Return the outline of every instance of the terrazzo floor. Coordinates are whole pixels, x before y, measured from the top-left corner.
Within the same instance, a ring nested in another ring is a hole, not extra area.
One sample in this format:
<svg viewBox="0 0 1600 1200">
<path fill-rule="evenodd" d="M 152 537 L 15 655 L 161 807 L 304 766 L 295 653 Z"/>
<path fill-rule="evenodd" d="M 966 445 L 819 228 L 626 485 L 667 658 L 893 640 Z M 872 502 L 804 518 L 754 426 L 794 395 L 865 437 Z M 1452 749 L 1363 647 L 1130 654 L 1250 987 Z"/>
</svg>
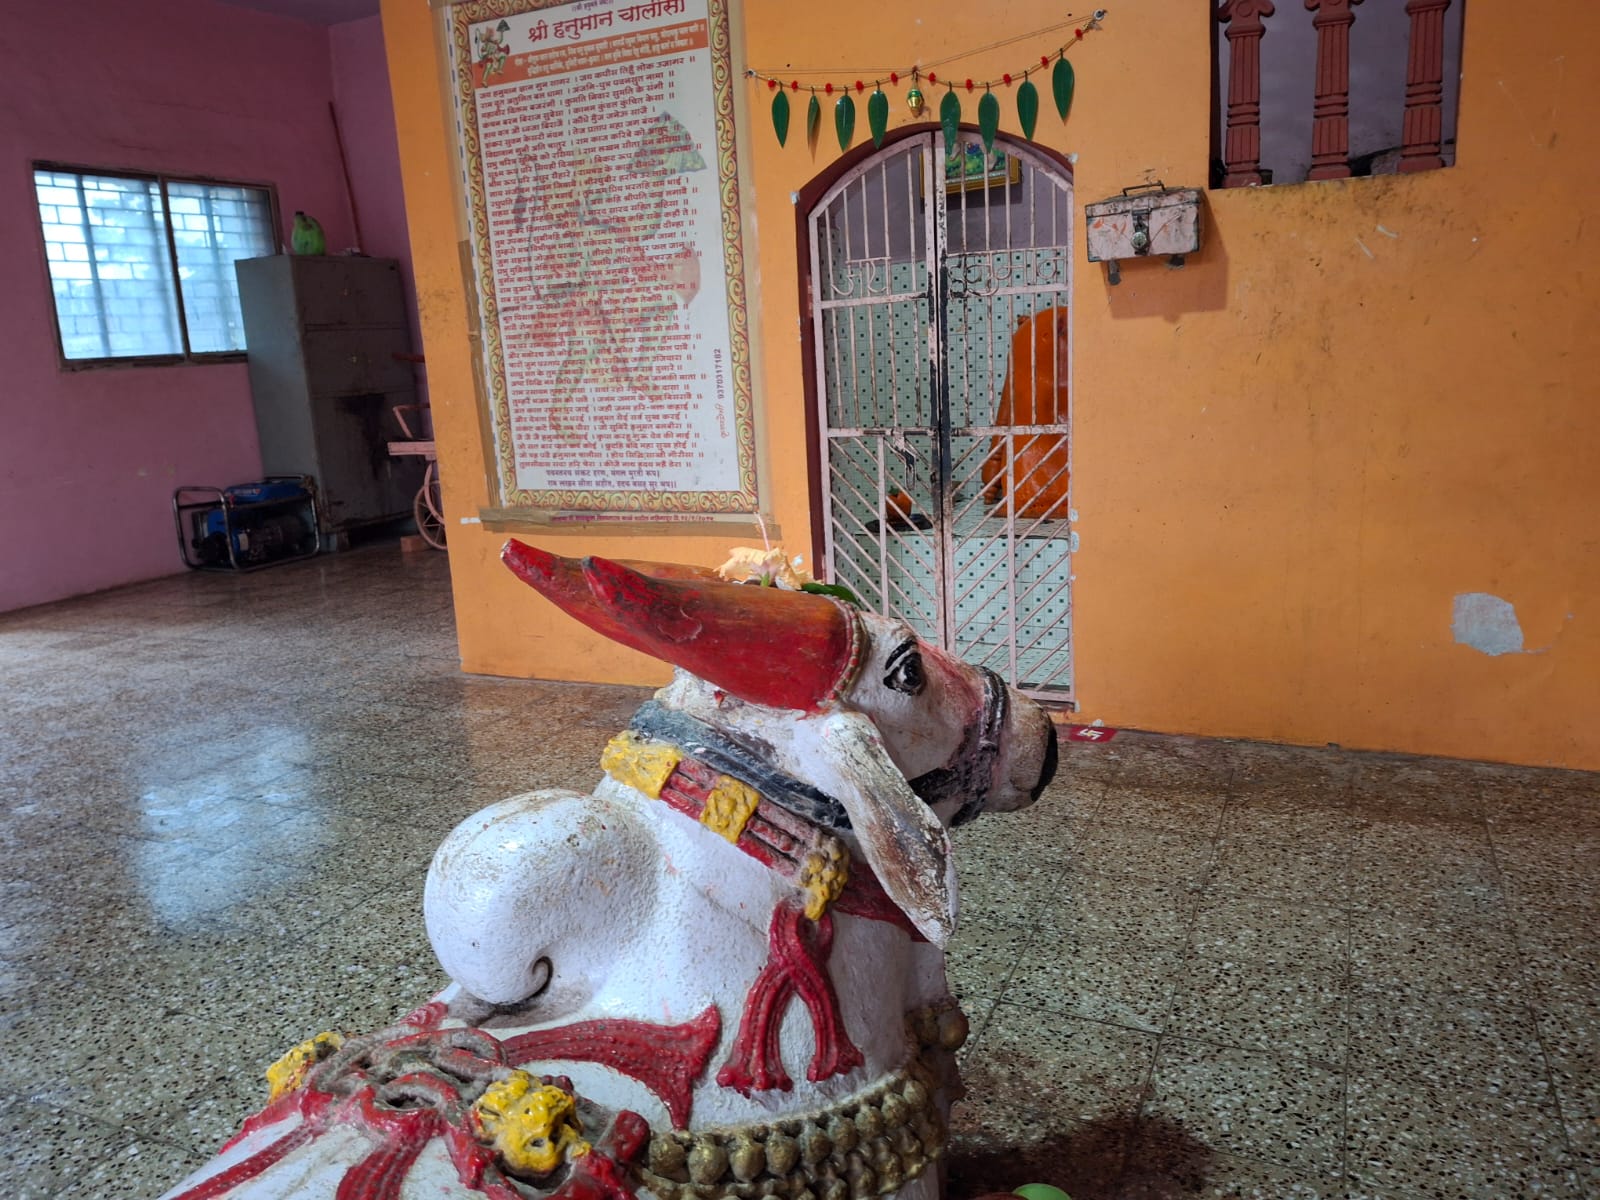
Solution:
<svg viewBox="0 0 1600 1200">
<path fill-rule="evenodd" d="M 1042 1180 L 1085 1200 L 1203 1197 L 1600 1197 L 1600 898 L 1600 777 L 1587 774 L 1124 733 L 1106 745 L 1066 743 L 1059 780 L 1029 812 L 983 819 L 957 835 L 964 908 L 950 973 L 973 1023 L 949 1160 L 952 1197 Z M 375 1028 L 443 985 L 419 918 L 422 881 L 433 848 L 460 818 L 528 786 L 592 786 L 599 749 L 645 695 L 644 690 L 467 678 L 457 668 L 444 555 L 403 553 L 391 543 L 248 575 L 190 574 L 0 617 L 0 846 L 5 856 L 0 905 L 0 1197 L 153 1197 L 204 1159 L 264 1097 L 260 1071 L 286 1047 L 323 1028 Z"/>
</svg>

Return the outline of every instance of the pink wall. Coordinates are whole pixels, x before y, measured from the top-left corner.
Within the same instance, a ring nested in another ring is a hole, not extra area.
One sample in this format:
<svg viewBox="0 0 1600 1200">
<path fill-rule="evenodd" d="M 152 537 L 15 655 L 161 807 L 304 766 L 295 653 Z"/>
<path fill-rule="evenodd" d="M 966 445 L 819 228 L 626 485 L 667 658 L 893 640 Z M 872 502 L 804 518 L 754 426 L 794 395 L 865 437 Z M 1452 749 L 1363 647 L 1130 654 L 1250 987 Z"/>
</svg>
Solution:
<svg viewBox="0 0 1600 1200">
<path fill-rule="evenodd" d="M 0 32 L 0 328 L 0 553 L 0 611 L 183 570 L 170 517 L 170 492 L 180 483 L 232 484 L 257 477 L 261 467 L 244 364 L 67 372 L 58 367 L 49 284 L 35 215 L 31 160 L 218 176 L 273 183 L 285 216 L 302 207 L 323 221 L 331 250 L 355 244 L 328 109 L 336 88 L 328 29 L 201 0 L 80 0 L 65 10 L 42 4 L 9 5 Z M 383 109 L 383 118 L 363 117 L 382 129 L 363 150 L 363 170 L 378 174 L 377 158 L 394 154 L 387 86 L 341 84 L 351 108 Z M 407 258 L 403 220 L 384 213 L 388 194 L 398 210 L 398 172 L 391 164 L 372 204 L 371 246 Z M 353 81 L 369 77 L 368 57 L 383 57 L 376 21 L 335 34 Z"/>
</svg>

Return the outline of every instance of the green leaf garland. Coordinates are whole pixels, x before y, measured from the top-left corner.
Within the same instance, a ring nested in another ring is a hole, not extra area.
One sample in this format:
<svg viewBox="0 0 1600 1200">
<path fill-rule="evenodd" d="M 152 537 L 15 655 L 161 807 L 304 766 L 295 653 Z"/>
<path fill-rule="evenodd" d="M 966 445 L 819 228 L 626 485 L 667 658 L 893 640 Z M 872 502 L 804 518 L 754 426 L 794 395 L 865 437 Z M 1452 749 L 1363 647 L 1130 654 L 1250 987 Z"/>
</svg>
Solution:
<svg viewBox="0 0 1600 1200">
<path fill-rule="evenodd" d="M 847 150 L 852 140 L 856 116 L 853 100 L 847 92 L 839 98 L 835 106 L 835 126 L 841 151 Z"/>
<path fill-rule="evenodd" d="M 1018 89 L 1016 99 L 1019 122 L 1025 139 L 1032 140 L 1036 126 L 1039 106 L 1039 98 L 1036 86 L 1029 80 L 1025 79 Z"/>
<path fill-rule="evenodd" d="M 961 104 L 952 87 L 947 91 L 940 105 L 940 120 L 943 129 L 946 155 L 956 153 L 959 145 L 959 127 L 961 119 Z"/>
<path fill-rule="evenodd" d="M 998 130 L 1000 118 L 1000 107 L 998 99 L 992 93 L 986 91 L 980 99 L 978 106 L 978 124 L 986 156 L 992 155 L 994 142 Z"/>
<path fill-rule="evenodd" d="M 1075 85 L 1075 71 L 1070 63 L 1064 55 L 1058 59 L 1052 74 L 1052 86 L 1056 107 L 1061 118 L 1065 120 L 1071 107 Z"/>
<path fill-rule="evenodd" d="M 780 147 L 785 145 L 789 126 L 790 114 L 790 106 L 788 98 L 785 92 L 779 87 L 772 101 L 771 114 L 776 136 Z"/>
<path fill-rule="evenodd" d="M 1030 76 L 1050 67 L 1052 99 L 1063 123 L 1070 115 L 1076 87 L 1075 69 L 1066 54 L 1077 42 L 1071 42 L 1020 72 L 1020 79 L 1008 72 L 995 79 L 964 81 L 968 93 L 979 92 L 975 125 L 986 155 L 993 157 L 1001 123 L 1001 104 L 994 88 L 1016 84 L 1016 115 L 1023 139 L 1034 140 L 1040 111 L 1040 90 Z M 841 152 L 849 151 L 856 129 L 856 105 L 849 83 L 830 82 L 807 87 L 806 138 L 815 156 L 822 115 L 818 91 L 834 99 L 834 126 Z M 857 95 L 866 94 L 867 125 L 873 147 L 881 148 L 887 139 L 891 105 L 880 78 L 868 82 L 857 80 L 852 88 Z M 962 103 L 955 82 L 929 76 L 929 84 L 946 88 L 939 105 L 938 118 L 947 154 L 961 154 Z M 767 83 L 774 91 L 769 112 L 779 147 L 786 146 L 794 104 L 780 79 L 750 69 L 744 74 Z M 925 106 L 919 69 L 912 69 L 905 98 L 913 117 L 921 117 Z M 1087 29 L 1098 29 L 1104 12 L 1097 9 L 1094 19 L 1075 31 L 1075 39 L 1082 40 Z M 891 71 L 887 82 L 900 83 L 900 77 Z M 800 83 L 793 83 L 788 90 L 799 92 Z"/>
<path fill-rule="evenodd" d="M 868 100 L 867 108 L 869 128 L 874 146 L 881 147 L 886 133 L 889 109 L 888 98 L 880 88 L 874 91 Z"/>
</svg>

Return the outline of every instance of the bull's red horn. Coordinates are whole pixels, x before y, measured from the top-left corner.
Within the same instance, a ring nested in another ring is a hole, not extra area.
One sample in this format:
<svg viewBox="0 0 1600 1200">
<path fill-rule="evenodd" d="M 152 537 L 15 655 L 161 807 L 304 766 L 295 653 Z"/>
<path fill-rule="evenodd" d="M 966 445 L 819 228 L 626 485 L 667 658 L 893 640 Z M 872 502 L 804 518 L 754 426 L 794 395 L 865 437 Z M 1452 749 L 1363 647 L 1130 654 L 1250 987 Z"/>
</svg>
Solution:
<svg viewBox="0 0 1600 1200">
<path fill-rule="evenodd" d="M 580 560 L 562 557 L 511 538 L 502 549 L 501 559 L 517 576 L 571 616 L 608 638 L 650 655 L 659 657 L 652 643 L 640 637 L 633 629 L 615 620 L 608 609 L 600 605 L 591 591 Z M 682 573 L 691 578 L 706 577 L 716 579 L 715 573 L 703 568 L 685 567 L 674 564 L 637 564 L 641 570 L 648 571 L 656 567 Z"/>
<path fill-rule="evenodd" d="M 649 577 L 615 562 L 593 557 L 584 561 L 584 572 L 593 594 L 615 621 L 652 645 L 646 651 L 750 702 L 780 708 L 817 711 L 849 685 L 856 669 L 861 640 L 858 622 L 839 603 L 821 596 L 760 586 Z M 635 639 L 626 643 L 643 649 Z"/>
<path fill-rule="evenodd" d="M 862 641 L 856 620 L 837 603 L 823 597 L 771 588 L 725 583 L 708 569 L 656 563 L 624 563 L 592 557 L 579 563 L 511 539 L 501 556 L 513 572 L 574 618 L 612 640 L 678 666 L 747 701 L 773 707 L 817 711 L 852 682 Z"/>
</svg>

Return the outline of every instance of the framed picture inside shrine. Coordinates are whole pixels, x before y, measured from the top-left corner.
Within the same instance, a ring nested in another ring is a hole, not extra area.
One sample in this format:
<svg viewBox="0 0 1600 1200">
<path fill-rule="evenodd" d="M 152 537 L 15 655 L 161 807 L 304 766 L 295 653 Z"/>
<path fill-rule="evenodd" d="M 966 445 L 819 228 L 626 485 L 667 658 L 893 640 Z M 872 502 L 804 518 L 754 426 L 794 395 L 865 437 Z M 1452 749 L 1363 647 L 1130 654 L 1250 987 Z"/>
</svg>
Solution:
<svg viewBox="0 0 1600 1200">
<path fill-rule="evenodd" d="M 993 187 L 1001 187 L 1021 182 L 1021 160 L 996 146 L 987 156 L 980 142 L 964 140 L 958 152 L 947 153 L 945 164 L 945 189 L 947 193 L 957 193 Z"/>
<path fill-rule="evenodd" d="M 529 0 L 467 0 L 449 9 L 454 79 L 492 448 L 492 507 L 531 519 L 682 521 L 757 511 L 752 401 L 735 150 L 727 0 L 584 0 L 556 5 Z"/>
</svg>

